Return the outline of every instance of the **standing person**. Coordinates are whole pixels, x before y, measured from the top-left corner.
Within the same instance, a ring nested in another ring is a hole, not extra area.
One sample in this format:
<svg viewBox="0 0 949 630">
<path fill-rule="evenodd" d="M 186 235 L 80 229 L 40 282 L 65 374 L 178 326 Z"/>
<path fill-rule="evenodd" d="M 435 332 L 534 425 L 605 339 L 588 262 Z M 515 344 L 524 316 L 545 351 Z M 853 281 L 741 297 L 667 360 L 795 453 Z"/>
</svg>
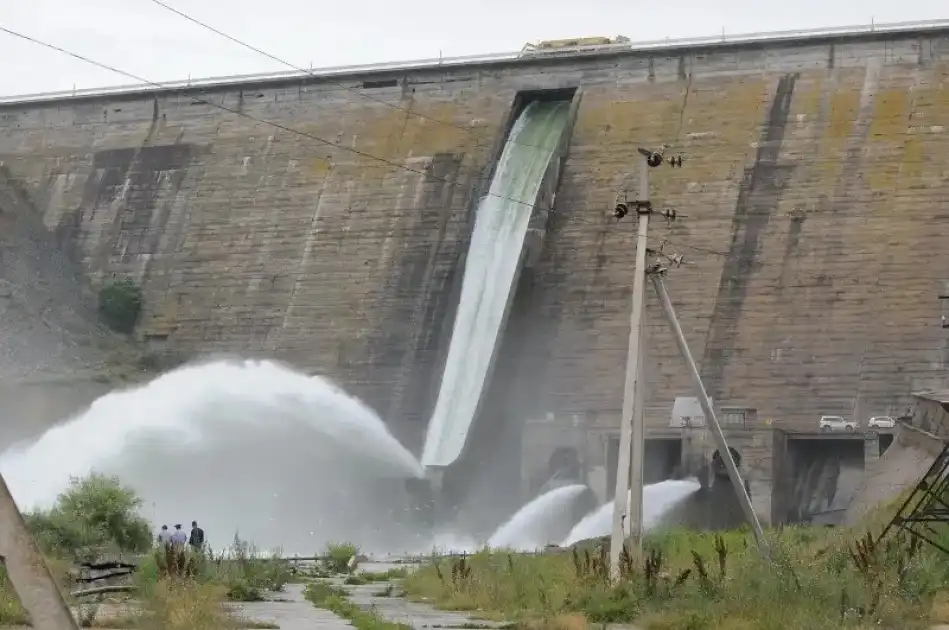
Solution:
<svg viewBox="0 0 949 630">
<path fill-rule="evenodd" d="M 194 552 L 199 552 L 203 549 L 205 538 L 204 530 L 198 526 L 197 521 L 192 521 L 190 534 L 188 542 Z"/>
<path fill-rule="evenodd" d="M 182 550 L 187 542 L 187 536 L 183 530 L 181 524 L 175 524 L 175 530 L 170 539 L 177 549 Z"/>
<path fill-rule="evenodd" d="M 157 541 L 160 546 L 166 546 L 172 544 L 172 534 L 168 529 L 168 525 L 162 525 L 159 533 L 157 537 Z"/>
</svg>

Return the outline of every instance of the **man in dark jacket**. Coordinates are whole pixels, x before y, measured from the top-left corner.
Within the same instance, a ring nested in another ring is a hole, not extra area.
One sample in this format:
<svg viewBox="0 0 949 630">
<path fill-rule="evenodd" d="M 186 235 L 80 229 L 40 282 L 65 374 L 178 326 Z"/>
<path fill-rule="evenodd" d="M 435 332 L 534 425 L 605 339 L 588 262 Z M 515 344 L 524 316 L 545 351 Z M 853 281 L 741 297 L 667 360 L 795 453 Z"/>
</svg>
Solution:
<svg viewBox="0 0 949 630">
<path fill-rule="evenodd" d="M 199 552 L 203 549 L 205 541 L 205 535 L 203 530 L 198 525 L 196 521 L 192 521 L 192 527 L 189 538 L 189 544 L 193 551 Z"/>
</svg>

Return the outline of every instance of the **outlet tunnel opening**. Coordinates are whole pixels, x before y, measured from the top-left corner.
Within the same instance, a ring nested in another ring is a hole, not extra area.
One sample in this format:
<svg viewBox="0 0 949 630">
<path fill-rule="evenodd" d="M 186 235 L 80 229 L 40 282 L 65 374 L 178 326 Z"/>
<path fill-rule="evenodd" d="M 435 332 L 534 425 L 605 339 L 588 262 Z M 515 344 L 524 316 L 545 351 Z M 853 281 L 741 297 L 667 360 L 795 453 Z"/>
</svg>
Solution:
<svg viewBox="0 0 949 630">
<path fill-rule="evenodd" d="M 681 438 L 670 437 L 645 438 L 645 455 L 643 463 L 643 484 L 647 485 L 656 483 L 681 476 L 683 447 Z M 616 477 L 619 449 L 619 436 L 612 436 L 608 443 L 606 471 L 607 483 L 607 496 L 611 498 L 615 496 Z"/>
<path fill-rule="evenodd" d="M 839 524 L 859 488 L 863 478 L 865 466 L 865 441 L 862 435 L 843 435 L 830 438 L 822 436 L 814 437 L 787 437 L 787 462 L 789 473 L 786 512 L 782 521 L 792 523 Z"/>
<path fill-rule="evenodd" d="M 892 444 L 895 436 L 891 433 L 883 433 L 878 435 L 878 452 L 881 457 Z"/>
<path fill-rule="evenodd" d="M 728 473 L 724 458 L 719 450 L 715 450 L 711 459 L 711 466 L 712 474 L 718 479 L 729 480 Z M 740 452 L 734 447 L 727 447 L 737 468 L 741 471 L 742 461 L 742 457 Z"/>
</svg>

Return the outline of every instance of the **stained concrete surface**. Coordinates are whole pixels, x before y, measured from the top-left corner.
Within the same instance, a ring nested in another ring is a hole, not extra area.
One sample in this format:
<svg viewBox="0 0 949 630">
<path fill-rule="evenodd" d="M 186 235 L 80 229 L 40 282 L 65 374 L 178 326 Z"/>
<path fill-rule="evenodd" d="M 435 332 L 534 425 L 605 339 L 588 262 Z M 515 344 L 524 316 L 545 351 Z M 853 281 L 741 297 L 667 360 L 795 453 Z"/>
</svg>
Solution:
<svg viewBox="0 0 949 630">
<path fill-rule="evenodd" d="M 0 376 L 6 381 L 56 374 L 61 375 L 92 367 L 101 367 L 109 361 L 110 355 L 126 345 L 126 340 L 108 331 L 98 320 L 96 296 L 88 286 L 80 268 L 69 260 L 44 225 L 41 216 L 11 178 L 7 169 L 0 164 L 0 322 Z"/>
</svg>

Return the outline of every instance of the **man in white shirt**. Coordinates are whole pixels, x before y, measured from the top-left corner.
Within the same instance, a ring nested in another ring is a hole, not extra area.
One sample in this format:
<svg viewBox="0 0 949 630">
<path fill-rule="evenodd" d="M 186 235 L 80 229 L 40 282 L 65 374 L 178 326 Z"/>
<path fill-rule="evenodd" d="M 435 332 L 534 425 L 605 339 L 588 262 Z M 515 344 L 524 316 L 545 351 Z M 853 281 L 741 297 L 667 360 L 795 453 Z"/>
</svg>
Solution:
<svg viewBox="0 0 949 630">
<path fill-rule="evenodd" d="M 187 535 L 182 528 L 182 524 L 175 524 L 175 530 L 171 536 L 171 542 L 177 547 L 183 548 L 186 543 L 188 539 Z"/>
<path fill-rule="evenodd" d="M 172 543 L 172 533 L 168 529 L 168 525 L 162 525 L 159 533 L 157 538 L 159 546 L 166 546 Z"/>
</svg>

